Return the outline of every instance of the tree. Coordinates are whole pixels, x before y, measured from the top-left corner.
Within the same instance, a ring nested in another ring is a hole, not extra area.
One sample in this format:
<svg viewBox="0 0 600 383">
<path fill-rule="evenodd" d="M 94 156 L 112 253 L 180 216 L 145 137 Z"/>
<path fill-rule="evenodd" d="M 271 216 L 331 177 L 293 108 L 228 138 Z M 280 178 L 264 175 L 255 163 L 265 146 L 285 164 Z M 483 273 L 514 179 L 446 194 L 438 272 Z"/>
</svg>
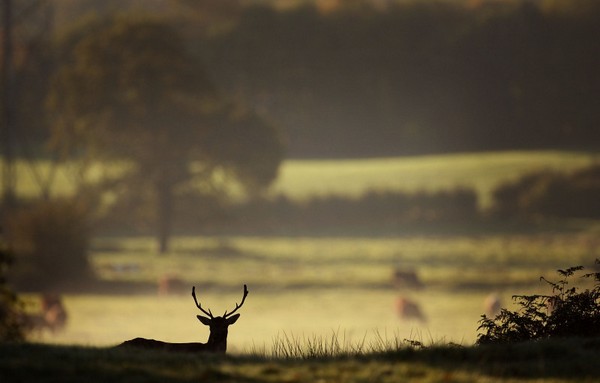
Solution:
<svg viewBox="0 0 600 383">
<path fill-rule="evenodd" d="M 556 270 L 562 279 L 556 282 L 549 281 L 543 277 L 539 279 L 551 285 L 553 295 L 517 295 L 512 297 L 522 308 L 518 311 L 511 311 L 504 309 L 494 318 L 489 318 L 483 314 L 478 330 L 483 330 L 478 335 L 477 344 L 500 343 L 511 343 L 550 338 L 581 337 L 598 337 L 600 333 L 600 273 L 596 272 L 584 274 L 582 278 L 590 278 L 594 280 L 592 288 L 582 291 L 576 287 L 568 287 L 571 277 L 584 268 L 583 266 L 576 266 L 561 270 Z M 595 266 L 600 265 L 600 260 L 596 259 Z"/>
<path fill-rule="evenodd" d="M 54 120 L 53 143 L 64 152 L 96 159 L 129 161 L 132 165 L 124 183 L 126 192 L 133 192 L 154 204 L 160 253 L 167 251 L 173 217 L 175 198 L 180 191 L 192 187 L 214 186 L 215 176 L 219 175 L 242 186 L 244 190 L 254 192 L 269 184 L 276 176 L 283 154 L 282 144 L 276 129 L 254 113 L 224 100 L 211 83 L 199 60 L 191 55 L 178 32 L 167 24 L 157 19 L 118 16 L 111 19 L 93 23 L 86 27 L 86 33 L 75 31 L 65 41 L 65 62 L 55 76 L 48 99 L 48 105 Z"/>
<path fill-rule="evenodd" d="M 81 200 L 76 203 L 70 199 L 55 199 L 46 201 L 40 201 L 23 206 L 11 214 L 7 219 L 6 239 L 16 260 L 15 267 L 12 271 L 13 281 L 17 286 L 24 286 L 28 289 L 44 291 L 68 288 L 76 288 L 93 280 L 94 276 L 88 258 L 90 235 L 88 204 Z"/>
<path fill-rule="evenodd" d="M 20 195 L 15 191 L 21 177 L 16 166 L 17 160 L 23 162 L 31 173 L 44 199 L 49 196 L 54 174 L 54 166 L 47 172 L 35 163 L 37 158 L 47 155 L 42 144 L 48 132 L 43 113 L 31 112 L 43 109 L 44 97 L 47 89 L 49 69 L 52 62 L 48 43 L 52 28 L 51 18 L 52 14 L 52 3 L 39 1 L 17 1 L 5 0 L 2 6 L 2 47 L 0 51 L 1 70 L 0 109 L 0 133 L 2 134 L 1 153 L 3 161 L 2 171 L 3 207 L 12 209 L 17 208 Z"/>
<path fill-rule="evenodd" d="M 16 294 L 11 290 L 7 284 L 6 278 L 8 270 L 12 263 L 13 259 L 12 255 L 4 245 L 4 243 L 0 241 L 0 342 L 19 341 L 24 339 L 24 331 L 20 320 L 21 308 Z"/>
</svg>

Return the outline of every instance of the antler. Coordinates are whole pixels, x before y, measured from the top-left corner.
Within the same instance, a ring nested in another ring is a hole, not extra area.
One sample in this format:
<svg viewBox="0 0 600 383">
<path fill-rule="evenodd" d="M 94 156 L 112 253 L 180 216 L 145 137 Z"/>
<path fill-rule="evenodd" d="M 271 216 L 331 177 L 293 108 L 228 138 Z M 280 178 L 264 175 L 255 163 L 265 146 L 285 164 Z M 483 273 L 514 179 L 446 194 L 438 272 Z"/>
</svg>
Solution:
<svg viewBox="0 0 600 383">
<path fill-rule="evenodd" d="M 244 284 L 244 291 L 243 298 L 240 304 L 237 304 L 236 302 L 236 306 L 234 310 L 229 313 L 228 314 L 226 310 L 223 316 L 223 318 L 226 318 L 234 313 L 240 308 L 241 308 L 248 294 L 247 284 Z"/>
<path fill-rule="evenodd" d="M 211 312 L 209 308 L 208 311 L 207 311 L 202 308 L 196 297 L 195 290 L 195 286 L 193 286 L 192 291 L 192 296 L 198 309 L 200 309 L 203 313 L 207 315 L 212 319 L 214 318 L 212 313 Z"/>
</svg>

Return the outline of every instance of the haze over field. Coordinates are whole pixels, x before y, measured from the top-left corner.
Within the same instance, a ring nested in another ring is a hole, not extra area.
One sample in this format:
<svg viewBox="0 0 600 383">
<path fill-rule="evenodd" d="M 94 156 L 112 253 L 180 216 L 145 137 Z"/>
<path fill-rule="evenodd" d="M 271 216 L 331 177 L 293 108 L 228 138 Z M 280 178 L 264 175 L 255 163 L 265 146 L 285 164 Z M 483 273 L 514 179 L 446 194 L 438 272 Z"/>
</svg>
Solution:
<svg viewBox="0 0 600 383">
<path fill-rule="evenodd" d="M 554 270 L 580 264 L 591 268 L 600 254 L 600 164 L 598 154 L 600 139 L 600 49 L 600 3 L 594 0 L 397 0 L 201 0 L 59 0 L 49 1 L 7 0 L 2 3 L 1 100 L 0 311 L 37 320 L 37 329 L 24 328 L 26 339 L 50 343 L 109 346 L 138 336 L 172 342 L 207 341 L 210 331 L 194 317 L 201 313 L 189 294 L 193 285 L 203 306 L 219 313 L 236 308 L 246 283 L 250 294 L 229 334 L 229 353 L 246 353 L 285 339 L 327 339 L 333 334 L 368 343 L 412 341 L 474 343 L 481 313 L 490 312 L 486 299 L 512 309 L 512 294 L 549 293 L 539 276 L 552 277 Z M 51 298 L 62 303 L 62 323 L 47 301 Z M 12 299 L 11 290 L 24 300 L 25 314 Z M 0 330 L 11 327 L 0 318 Z"/>
</svg>

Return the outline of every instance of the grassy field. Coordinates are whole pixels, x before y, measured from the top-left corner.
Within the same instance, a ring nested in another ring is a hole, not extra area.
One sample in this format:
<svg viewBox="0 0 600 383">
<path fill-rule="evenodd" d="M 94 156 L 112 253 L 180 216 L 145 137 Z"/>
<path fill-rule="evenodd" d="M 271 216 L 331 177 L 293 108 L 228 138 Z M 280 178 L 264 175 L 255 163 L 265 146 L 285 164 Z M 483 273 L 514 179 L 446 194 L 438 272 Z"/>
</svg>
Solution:
<svg viewBox="0 0 600 383">
<path fill-rule="evenodd" d="M 434 235 L 390 237 L 176 237 L 172 243 L 172 252 L 165 256 L 156 255 L 153 238 L 95 238 L 89 258 L 99 279 L 112 288 L 67 293 L 64 300 L 71 317 L 65 331 L 55 334 L 36 334 L 35 340 L 49 343 L 105 346 L 138 336 L 151 337 L 171 341 L 205 341 L 209 331 L 196 320 L 196 309 L 189 295 L 190 286 L 196 285 L 203 300 L 217 312 L 230 308 L 239 298 L 243 284 L 248 284 L 251 292 L 241 319 L 231 331 L 230 344 L 234 352 L 244 353 L 255 348 L 267 347 L 282 336 L 301 338 L 339 334 L 349 341 L 375 341 L 381 338 L 416 339 L 422 341 L 448 341 L 468 345 L 474 342 L 485 296 L 493 292 L 500 294 L 506 306 L 510 306 L 512 294 L 543 291 L 539 276 L 554 276 L 554 270 L 580 264 L 591 265 L 600 255 L 599 231 L 591 227 L 577 232 L 553 233 Z M 497 184 L 532 170 L 547 168 L 567 170 L 590 164 L 594 157 L 583 153 L 551 152 L 506 152 L 347 161 L 287 161 L 273 190 L 300 199 L 318 193 L 357 194 L 370 189 L 390 188 L 431 190 L 461 185 L 474 186 L 484 195 Z M 426 322 L 399 319 L 394 303 L 400 297 L 408 297 L 420 305 L 427 318 Z M 396 269 L 415 271 L 424 285 L 420 290 L 396 289 L 392 283 L 392 275 Z M 186 289 L 167 296 L 157 296 L 157 281 L 165 275 L 181 280 Z M 68 193 L 67 168 L 62 168 L 57 179 L 63 193 Z M 105 170 L 96 166 L 89 177 L 98 178 Z M 35 311 L 37 296 L 31 296 L 29 307 Z M 33 190 L 32 184 L 21 184 L 24 192 Z"/>
<path fill-rule="evenodd" d="M 0 381 L 6 382 L 164 382 L 363 382 L 596 382 L 600 377 L 600 341 L 596 339 L 568 339 L 564 340 L 501 346 L 463 347 L 450 345 L 416 348 L 403 345 L 399 347 L 372 353 L 358 353 L 348 356 L 337 356 L 273 358 L 256 355 L 225 357 L 169 354 L 160 352 L 118 350 L 106 348 L 63 347 L 34 344 L 13 345 L 0 344 Z"/>
<path fill-rule="evenodd" d="M 89 258 L 102 286 L 67 292 L 63 298 L 70 318 L 64 332 L 33 334 L 32 340 L 43 344 L 0 345 L 0 381 L 82 381 L 176 381 L 306 382 L 323 381 L 408 381 L 427 382 L 450 381 L 598 381 L 598 363 L 599 342 L 576 340 L 496 348 L 473 347 L 485 297 L 494 291 L 501 296 L 505 307 L 513 308 L 512 294 L 549 293 L 547 286 L 539 281 L 540 276 L 556 279 L 555 269 L 578 265 L 590 266 L 600 255 L 600 238 L 597 226 L 583 226 L 579 231 L 488 234 L 482 232 L 451 235 L 314 237 L 175 237 L 169 255 L 157 255 L 152 237 L 95 237 Z M 435 190 L 459 186 L 473 186 L 479 193 L 483 205 L 489 203 L 490 191 L 497 185 L 530 171 L 548 168 L 568 171 L 591 163 L 595 158 L 585 153 L 548 152 L 507 152 L 348 161 L 287 161 L 272 192 L 300 199 L 317 194 L 357 195 L 371 189 Z M 217 313 L 233 307 L 241 298 L 243 283 L 251 290 L 238 322 L 230 329 L 229 350 L 233 357 L 215 359 L 145 353 L 135 354 L 103 348 L 139 336 L 174 342 L 206 341 L 209 331 L 194 318 L 198 312 L 189 293 L 194 284 L 202 303 Z M 325 357 L 312 360 L 283 359 L 277 356 L 297 343 L 304 351 L 312 346 L 330 344 L 331 339 L 341 353 L 360 349 L 360 355 L 351 357 Z M 417 301 L 428 320 L 423 322 L 399 318 L 394 305 L 399 296 Z M 424 285 L 422 289 L 395 288 L 391 280 L 395 269 L 415 271 Z M 185 287 L 168 295 L 157 295 L 157 281 L 165 275 L 180 280 Z M 57 193 L 69 194 L 72 183 L 64 168 L 57 178 Z M 20 193 L 36 194 L 32 179 L 20 178 Z M 406 340 L 432 345 L 459 344 L 451 347 L 406 348 Z M 30 310 L 36 310 L 38 295 L 25 295 Z M 98 166 L 90 177 L 98 177 L 104 170 Z"/>
<path fill-rule="evenodd" d="M 123 290 L 72 292 L 65 296 L 65 302 L 71 318 L 65 330 L 56 334 L 43 333 L 32 339 L 50 343 L 108 346 L 139 336 L 176 342 L 205 341 L 209 331 L 196 320 L 197 310 L 190 295 L 191 286 L 195 285 L 202 303 L 217 313 L 230 309 L 241 299 L 242 285 L 247 283 L 250 293 L 239 321 L 231 328 L 229 340 L 231 351 L 244 354 L 259 348 L 269 348 L 274 341 L 287 337 L 306 340 L 314 336 L 327 337 L 335 333 L 349 343 L 385 339 L 411 339 L 430 343 L 441 341 L 470 345 L 475 341 L 478 320 L 484 312 L 483 301 L 492 291 L 500 294 L 506 307 L 512 307 L 511 296 L 515 294 L 550 291 L 538 279 L 543 275 L 554 280 L 556 269 L 577 265 L 591 265 L 600 254 L 596 232 L 558 234 L 469 236 L 388 238 L 240 237 L 215 238 L 177 237 L 171 254 L 164 256 L 154 254 L 152 238 L 103 238 L 95 241 L 91 258 L 95 270 L 101 280 L 128 287 Z M 394 303 L 401 295 L 418 302 L 427 318 L 426 322 L 398 318 Z M 424 286 L 421 290 L 394 288 L 392 274 L 396 268 L 416 271 Z M 158 296 L 156 280 L 169 275 L 181 281 L 184 287 L 170 295 Z M 29 296 L 33 306 L 38 296 Z"/>
</svg>

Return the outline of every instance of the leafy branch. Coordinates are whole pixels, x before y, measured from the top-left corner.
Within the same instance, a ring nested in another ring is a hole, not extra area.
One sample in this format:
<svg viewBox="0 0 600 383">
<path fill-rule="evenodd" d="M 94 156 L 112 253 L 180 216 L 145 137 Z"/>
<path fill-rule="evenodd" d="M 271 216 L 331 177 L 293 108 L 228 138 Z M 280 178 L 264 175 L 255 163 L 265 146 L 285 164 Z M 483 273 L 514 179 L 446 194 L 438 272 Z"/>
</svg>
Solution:
<svg viewBox="0 0 600 383">
<path fill-rule="evenodd" d="M 563 278 L 554 282 L 543 277 L 539 279 L 550 285 L 552 289 L 552 295 L 516 295 L 512 297 L 522 307 L 517 311 L 511 311 L 504 309 L 494 318 L 489 318 L 484 314 L 479 322 L 478 330 L 483 332 L 478 334 L 477 344 L 496 343 L 509 343 L 556 337 L 589 337 L 600 336 L 600 272 L 582 274 L 582 278 L 594 278 L 594 287 L 581 291 L 576 287 L 569 287 L 570 279 L 578 272 L 584 269 L 583 265 L 565 269 L 556 271 Z M 595 263 L 600 266 L 598 258 Z"/>
</svg>

